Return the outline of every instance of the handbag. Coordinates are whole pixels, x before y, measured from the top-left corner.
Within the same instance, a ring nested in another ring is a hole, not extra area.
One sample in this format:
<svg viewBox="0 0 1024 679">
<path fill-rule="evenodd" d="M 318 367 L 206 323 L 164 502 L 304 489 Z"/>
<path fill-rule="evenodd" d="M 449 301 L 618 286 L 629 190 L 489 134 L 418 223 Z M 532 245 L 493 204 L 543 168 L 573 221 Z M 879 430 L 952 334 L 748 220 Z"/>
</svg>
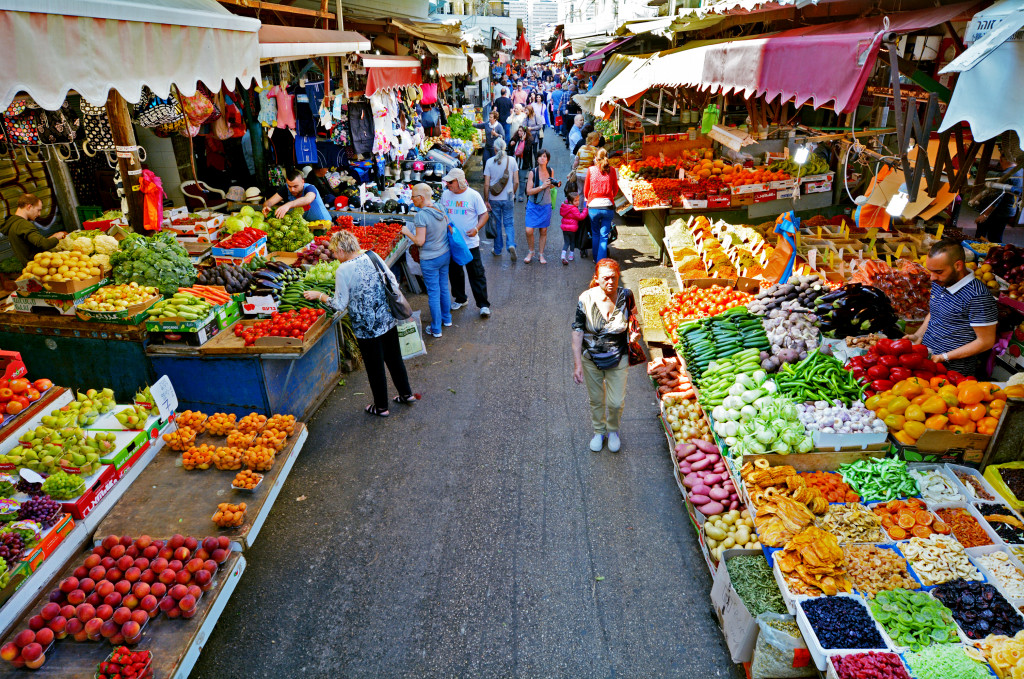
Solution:
<svg viewBox="0 0 1024 679">
<path fill-rule="evenodd" d="M 41 118 L 41 109 L 27 106 L 24 101 L 14 101 L 3 114 L 7 140 L 11 145 L 34 146 L 40 143 L 38 130 Z"/>
<path fill-rule="evenodd" d="M 501 179 L 490 186 L 489 189 L 491 196 L 498 196 L 503 192 L 509 179 L 509 162 L 507 156 L 506 158 L 505 170 Z"/>
<path fill-rule="evenodd" d="M 472 261 L 473 257 L 466 243 L 465 238 L 461 231 L 453 226 L 449 220 L 448 224 L 449 230 L 449 245 L 452 261 L 457 265 L 462 266 Z"/>
<path fill-rule="evenodd" d="M 605 370 L 616 368 L 621 360 L 621 353 L 618 351 L 599 352 L 589 351 L 589 357 L 598 369 Z"/>
<path fill-rule="evenodd" d="M 81 109 L 81 118 L 84 137 L 83 144 L 83 152 L 88 156 L 93 156 L 97 152 L 114 150 L 115 146 L 110 127 L 109 120 L 105 106 L 95 106 L 82 102 Z"/>
<path fill-rule="evenodd" d="M 81 122 L 79 116 L 66 100 L 59 109 L 52 111 L 41 109 L 39 115 L 38 133 L 40 144 L 70 144 L 74 142 Z"/>
<path fill-rule="evenodd" d="M 400 289 L 394 286 L 383 261 L 374 251 L 368 251 L 368 256 L 376 269 L 387 300 L 391 312 L 396 320 L 404 320 L 412 317 L 412 310 L 411 306 Z"/>
<path fill-rule="evenodd" d="M 148 86 L 143 86 L 141 99 L 135 106 L 135 120 L 140 126 L 152 128 L 178 122 L 185 117 L 179 102 L 172 90 L 166 98 L 157 97 Z"/>
<path fill-rule="evenodd" d="M 520 158 L 524 156 L 523 155 L 525 150 L 525 139 L 519 141 L 516 145 L 514 153 L 515 156 Z"/>
<path fill-rule="evenodd" d="M 635 334 L 638 336 L 642 333 L 636 314 L 635 302 L 632 291 L 628 291 L 627 300 L 627 309 L 630 313 L 627 325 L 628 362 L 631 367 L 648 361 L 639 339 L 633 340 L 628 339 Z"/>
<path fill-rule="evenodd" d="M 196 94 L 190 96 L 181 96 L 181 105 L 188 120 L 191 125 L 196 126 L 208 121 L 213 115 L 216 108 L 211 98 L 206 95 L 202 90 L 197 88 Z"/>
</svg>

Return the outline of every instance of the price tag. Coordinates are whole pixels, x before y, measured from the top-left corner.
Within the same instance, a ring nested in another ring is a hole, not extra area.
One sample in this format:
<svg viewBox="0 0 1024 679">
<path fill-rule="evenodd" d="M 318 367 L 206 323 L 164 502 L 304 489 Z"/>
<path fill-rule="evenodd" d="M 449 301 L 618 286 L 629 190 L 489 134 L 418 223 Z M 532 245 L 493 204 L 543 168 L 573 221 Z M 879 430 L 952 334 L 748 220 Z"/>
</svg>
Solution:
<svg viewBox="0 0 1024 679">
<path fill-rule="evenodd" d="M 835 251 L 833 250 L 829 250 L 829 267 L 834 269 L 835 267 Z"/>
<path fill-rule="evenodd" d="M 896 258 L 900 258 L 904 249 L 904 244 L 900 243 L 898 246 L 895 254 Z"/>
<path fill-rule="evenodd" d="M 795 238 L 795 242 L 798 247 L 801 245 L 801 237 L 799 231 L 797 231 L 794 235 Z"/>
<path fill-rule="evenodd" d="M 877 226 L 872 228 L 867 231 L 868 247 L 873 250 L 874 248 L 877 237 L 878 230 Z"/>
<path fill-rule="evenodd" d="M 876 259 L 878 258 L 877 249 L 874 243 L 872 243 L 870 247 L 870 255 L 872 259 Z"/>
<path fill-rule="evenodd" d="M 891 255 L 887 253 L 886 256 L 886 262 L 889 267 L 893 266 L 892 265 L 892 260 Z"/>
<path fill-rule="evenodd" d="M 815 247 L 808 252 L 808 263 L 809 267 L 813 270 L 817 270 L 817 260 L 818 252 Z"/>
<path fill-rule="evenodd" d="M 174 389 L 168 376 L 164 375 L 153 385 L 150 390 L 154 403 L 161 415 L 165 418 L 175 411 L 178 405 L 178 401 Z"/>
<path fill-rule="evenodd" d="M 817 238 L 819 238 L 819 240 L 822 236 L 822 230 L 821 226 L 818 226 L 817 229 Z"/>
<path fill-rule="evenodd" d="M 944 229 L 944 224 L 940 224 L 937 229 L 936 236 L 937 240 L 942 238 L 942 234 Z"/>
</svg>

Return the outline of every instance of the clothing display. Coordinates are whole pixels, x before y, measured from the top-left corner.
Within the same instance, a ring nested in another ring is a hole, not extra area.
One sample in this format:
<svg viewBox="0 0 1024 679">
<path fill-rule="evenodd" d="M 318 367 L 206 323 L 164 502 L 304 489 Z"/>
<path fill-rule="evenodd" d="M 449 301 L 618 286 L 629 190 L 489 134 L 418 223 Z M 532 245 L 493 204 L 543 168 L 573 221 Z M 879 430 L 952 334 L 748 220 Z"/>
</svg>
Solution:
<svg viewBox="0 0 1024 679">
<path fill-rule="evenodd" d="M 277 111 L 276 127 L 280 129 L 296 129 L 296 121 L 294 109 L 293 96 L 285 89 L 279 86 L 275 86 L 269 91 L 269 96 L 274 98 Z"/>
</svg>

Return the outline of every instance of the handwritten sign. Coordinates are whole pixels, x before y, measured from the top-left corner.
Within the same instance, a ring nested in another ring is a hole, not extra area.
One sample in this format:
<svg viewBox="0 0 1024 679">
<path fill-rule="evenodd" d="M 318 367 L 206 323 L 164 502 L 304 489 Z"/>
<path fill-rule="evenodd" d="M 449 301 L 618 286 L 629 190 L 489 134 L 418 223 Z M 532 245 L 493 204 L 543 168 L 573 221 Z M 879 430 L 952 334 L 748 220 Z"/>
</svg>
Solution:
<svg viewBox="0 0 1024 679">
<path fill-rule="evenodd" d="M 152 395 L 154 403 L 162 416 L 166 417 L 175 411 L 178 405 L 178 401 L 174 389 L 168 376 L 164 375 L 151 387 L 150 391 Z"/>
</svg>

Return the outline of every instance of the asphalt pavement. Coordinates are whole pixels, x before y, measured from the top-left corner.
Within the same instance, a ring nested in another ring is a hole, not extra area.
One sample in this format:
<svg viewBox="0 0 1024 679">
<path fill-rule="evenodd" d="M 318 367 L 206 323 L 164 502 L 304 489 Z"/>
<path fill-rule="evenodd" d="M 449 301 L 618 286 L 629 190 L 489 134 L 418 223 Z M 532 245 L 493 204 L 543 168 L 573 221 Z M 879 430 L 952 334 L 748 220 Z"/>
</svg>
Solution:
<svg viewBox="0 0 1024 679">
<path fill-rule="evenodd" d="M 348 375 L 309 423 L 310 436 L 255 545 L 246 554 L 248 567 L 191 674 L 196 679 L 283 677 L 605 677 L 742 677 L 730 659 L 710 604 L 711 581 L 672 475 L 653 390 L 641 365 L 630 370 L 620 454 L 589 452 L 590 427 L 585 387 L 573 383 L 569 326 L 578 294 L 588 286 L 594 263 L 586 258 L 562 267 L 557 213 L 553 218 L 546 265 L 524 263 L 523 203 L 518 203 L 516 216 L 519 262 L 492 256 L 489 243 L 482 246 L 493 317 L 481 320 L 471 300 L 440 339 L 427 338 L 428 354 L 406 362 L 413 386 L 425 399 L 412 407 L 395 406 L 389 419 L 370 418 L 362 408 L 371 401 L 364 371 Z M 641 227 L 621 226 L 611 254 L 621 261 L 627 286 L 641 278 L 671 276 L 655 262 L 653 245 Z M 566 174 L 570 159 L 560 138 L 547 132 L 556 172 Z M 426 295 L 409 300 L 427 316 Z M 478 162 L 472 181 L 481 191 Z"/>
</svg>

